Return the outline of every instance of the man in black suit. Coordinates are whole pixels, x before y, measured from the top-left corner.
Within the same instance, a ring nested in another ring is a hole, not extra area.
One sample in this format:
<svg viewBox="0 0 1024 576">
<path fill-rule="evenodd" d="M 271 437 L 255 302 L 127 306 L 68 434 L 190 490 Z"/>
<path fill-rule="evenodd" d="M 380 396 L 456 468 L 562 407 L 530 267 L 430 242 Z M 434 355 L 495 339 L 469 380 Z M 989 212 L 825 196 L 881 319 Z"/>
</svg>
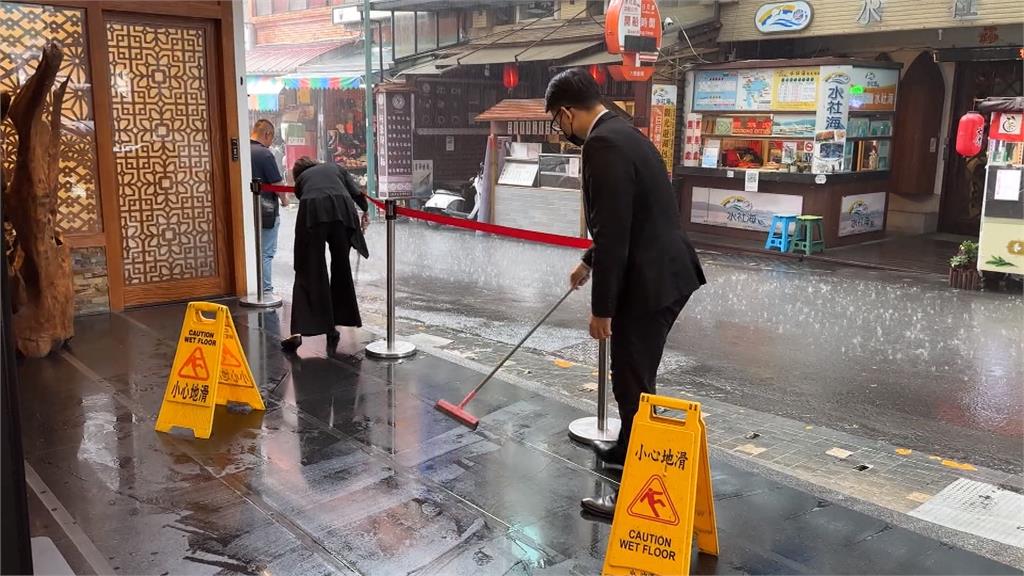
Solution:
<svg viewBox="0 0 1024 576">
<path fill-rule="evenodd" d="M 602 105 L 599 89 L 592 77 L 582 69 L 569 69 L 552 78 L 545 95 L 546 109 L 553 116 L 552 124 L 570 141 L 582 147 L 583 188 L 587 222 L 594 244 L 570 276 L 571 286 L 579 288 L 593 275 L 590 335 L 596 339 L 610 338 L 614 396 L 618 404 L 622 425 L 617 442 L 595 442 L 594 451 L 603 462 L 622 465 L 625 461 L 632 424 L 642 393 L 655 394 L 655 380 L 668 334 L 691 294 L 706 282 L 698 256 L 680 226 L 678 203 L 661 156 L 647 137 Z M 601 499 L 584 499 L 583 506 L 590 511 L 609 516 L 614 512 L 615 494 Z"/>
</svg>

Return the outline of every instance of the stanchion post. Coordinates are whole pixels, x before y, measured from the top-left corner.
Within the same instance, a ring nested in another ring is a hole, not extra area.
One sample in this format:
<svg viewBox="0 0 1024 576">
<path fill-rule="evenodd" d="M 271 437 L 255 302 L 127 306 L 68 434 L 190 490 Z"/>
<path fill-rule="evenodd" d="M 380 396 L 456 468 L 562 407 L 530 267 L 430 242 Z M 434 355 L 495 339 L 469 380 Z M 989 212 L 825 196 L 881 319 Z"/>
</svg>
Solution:
<svg viewBox="0 0 1024 576">
<path fill-rule="evenodd" d="M 250 294 L 239 300 L 241 306 L 257 308 L 274 308 L 282 305 L 282 299 L 271 294 L 264 294 L 263 285 L 262 245 L 261 236 L 262 227 L 261 220 L 261 201 L 260 190 L 262 182 L 259 178 L 251 180 L 250 189 L 253 195 L 254 238 L 256 275 L 256 288 L 255 295 Z"/>
<path fill-rule="evenodd" d="M 366 347 L 366 353 L 368 357 L 391 360 L 409 357 L 417 351 L 412 343 L 397 340 L 395 333 L 396 316 L 395 311 L 395 231 L 397 216 L 397 206 L 395 200 L 389 199 L 385 201 L 387 257 L 386 299 L 387 317 L 387 330 L 386 339 L 373 342 Z"/>
<path fill-rule="evenodd" d="M 570 423 L 568 431 L 570 439 L 583 443 L 589 444 L 595 441 L 613 441 L 617 439 L 622 422 L 616 418 L 608 419 L 607 414 L 607 387 L 609 371 L 609 356 L 608 343 L 606 339 L 601 339 L 599 343 L 597 416 L 580 418 Z"/>
</svg>

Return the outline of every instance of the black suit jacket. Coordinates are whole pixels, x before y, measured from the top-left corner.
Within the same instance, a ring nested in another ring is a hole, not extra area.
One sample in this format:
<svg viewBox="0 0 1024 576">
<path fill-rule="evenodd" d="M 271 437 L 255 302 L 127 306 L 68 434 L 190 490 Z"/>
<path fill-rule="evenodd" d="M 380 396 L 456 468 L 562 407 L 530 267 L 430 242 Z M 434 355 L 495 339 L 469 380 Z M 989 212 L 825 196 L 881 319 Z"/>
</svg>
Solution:
<svg viewBox="0 0 1024 576">
<path fill-rule="evenodd" d="M 366 197 L 348 171 L 336 164 L 328 162 L 308 168 L 300 175 L 295 184 L 295 193 L 300 202 L 296 224 L 296 235 L 325 222 L 341 221 L 350 231 L 350 243 L 363 257 L 368 257 L 368 250 L 361 229 L 360 216 L 356 209 L 357 205 L 364 213 L 369 209 Z"/>
<path fill-rule="evenodd" d="M 597 120 L 584 145 L 582 155 L 584 197 L 588 226 L 595 245 L 584 254 L 583 261 L 593 268 L 592 313 L 598 317 L 614 317 L 627 303 L 630 308 L 652 310 L 662 308 L 693 292 L 706 282 L 697 254 L 680 226 L 678 202 L 661 156 L 648 138 L 619 116 L 609 111 Z"/>
</svg>

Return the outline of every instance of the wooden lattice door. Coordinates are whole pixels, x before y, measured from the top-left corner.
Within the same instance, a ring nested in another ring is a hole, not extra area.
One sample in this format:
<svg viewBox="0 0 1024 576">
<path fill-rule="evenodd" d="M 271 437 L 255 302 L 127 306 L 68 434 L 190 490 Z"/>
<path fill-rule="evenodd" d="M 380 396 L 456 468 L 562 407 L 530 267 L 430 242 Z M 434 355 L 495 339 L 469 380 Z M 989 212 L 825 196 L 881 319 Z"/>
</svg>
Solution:
<svg viewBox="0 0 1024 576">
<path fill-rule="evenodd" d="M 111 98 L 111 117 L 123 269 L 124 304 L 128 306 L 229 293 L 229 249 L 226 236 L 225 165 L 222 103 L 217 89 L 219 64 L 215 28 L 204 21 L 150 17 L 138 18 L 126 16 L 108 16 L 105 21 Z"/>
</svg>

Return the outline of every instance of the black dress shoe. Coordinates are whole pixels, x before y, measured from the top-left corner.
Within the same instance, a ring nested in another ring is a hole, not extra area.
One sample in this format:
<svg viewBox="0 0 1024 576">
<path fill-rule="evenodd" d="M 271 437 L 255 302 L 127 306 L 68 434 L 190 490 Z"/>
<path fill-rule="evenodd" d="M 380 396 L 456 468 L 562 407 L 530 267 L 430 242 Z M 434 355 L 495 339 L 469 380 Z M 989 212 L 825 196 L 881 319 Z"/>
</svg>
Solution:
<svg viewBox="0 0 1024 576">
<path fill-rule="evenodd" d="M 281 346 L 284 351 L 289 352 L 294 352 L 301 346 L 302 342 L 302 336 L 298 334 L 294 334 L 285 339 L 281 340 Z"/>
<path fill-rule="evenodd" d="M 581 500 L 581 505 L 584 510 L 595 515 L 607 518 L 612 518 L 614 514 L 617 500 L 617 493 L 613 493 L 609 495 L 597 498 L 585 498 Z"/>
<path fill-rule="evenodd" d="M 624 465 L 626 458 L 626 453 L 625 449 L 621 448 L 617 442 L 594 441 L 592 445 L 593 451 L 601 461 L 607 464 L 620 465 Z"/>
</svg>

